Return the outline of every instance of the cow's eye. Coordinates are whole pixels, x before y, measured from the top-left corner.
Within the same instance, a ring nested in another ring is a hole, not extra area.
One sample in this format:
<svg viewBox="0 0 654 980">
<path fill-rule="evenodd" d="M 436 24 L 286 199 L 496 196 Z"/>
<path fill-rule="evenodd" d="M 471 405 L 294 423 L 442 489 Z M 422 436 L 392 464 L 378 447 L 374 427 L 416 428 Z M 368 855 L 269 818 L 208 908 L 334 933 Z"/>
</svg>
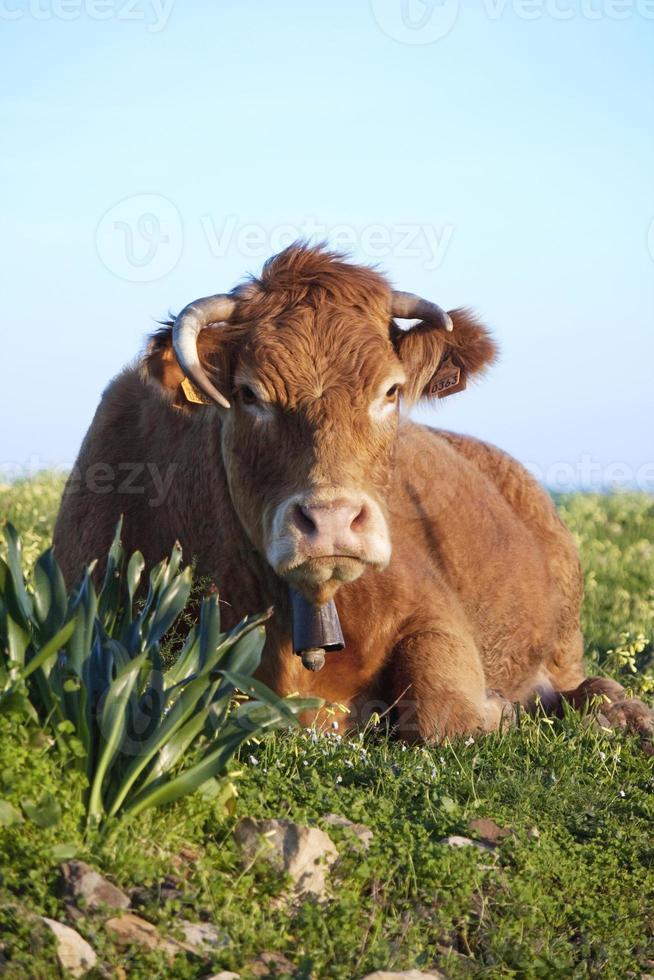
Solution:
<svg viewBox="0 0 654 980">
<path fill-rule="evenodd" d="M 395 384 L 390 387 L 386 393 L 386 397 L 389 401 L 393 401 L 397 398 L 399 391 L 399 384 Z"/>
<path fill-rule="evenodd" d="M 258 399 L 253 389 L 246 385 L 242 385 L 239 390 L 242 403 L 248 405 L 253 405 L 258 403 Z"/>
</svg>

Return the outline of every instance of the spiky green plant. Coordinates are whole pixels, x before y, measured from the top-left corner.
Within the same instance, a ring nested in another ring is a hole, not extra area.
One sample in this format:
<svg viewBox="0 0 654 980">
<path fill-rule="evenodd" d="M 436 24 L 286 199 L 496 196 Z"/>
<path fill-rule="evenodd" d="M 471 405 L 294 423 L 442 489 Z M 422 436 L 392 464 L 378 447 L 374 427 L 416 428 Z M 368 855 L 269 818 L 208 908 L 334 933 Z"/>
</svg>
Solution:
<svg viewBox="0 0 654 980">
<path fill-rule="evenodd" d="M 89 827 L 99 827 L 112 818 L 167 804 L 198 789 L 221 774 L 240 745 L 272 728 L 297 724 L 297 714 L 321 702 L 294 697 L 280 698 L 254 678 L 265 639 L 264 623 L 271 612 L 247 617 L 229 632 L 221 632 L 218 595 L 210 595 L 202 601 L 197 622 L 188 632 L 178 656 L 166 667 L 161 646 L 188 605 L 192 583 L 191 568 L 181 569 L 182 551 L 176 544 L 169 558 L 152 568 L 144 598 L 138 592 L 146 563 L 138 551 L 127 560 L 120 538 L 120 524 L 107 557 L 102 587 L 96 592 L 90 566 L 70 597 L 51 548 L 37 560 L 29 585 L 23 574 L 20 538 L 10 523 L 4 528 L 7 561 L 0 560 L 0 712 L 24 714 L 51 732 L 60 749 L 84 769 L 88 780 L 87 818 Z M 238 701 L 237 691 L 249 698 Z"/>
</svg>

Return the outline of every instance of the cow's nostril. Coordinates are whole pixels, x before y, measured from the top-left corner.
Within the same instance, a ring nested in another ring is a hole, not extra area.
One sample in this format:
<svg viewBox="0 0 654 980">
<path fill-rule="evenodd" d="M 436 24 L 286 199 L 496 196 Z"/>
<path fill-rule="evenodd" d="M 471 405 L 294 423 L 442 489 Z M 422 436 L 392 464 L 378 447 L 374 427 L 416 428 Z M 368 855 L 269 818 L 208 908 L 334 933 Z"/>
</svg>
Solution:
<svg viewBox="0 0 654 980">
<path fill-rule="evenodd" d="M 350 529 L 356 531 L 363 531 L 368 521 L 368 511 L 364 504 L 355 514 L 351 520 Z"/>
<path fill-rule="evenodd" d="M 293 520 L 296 526 L 302 533 L 306 534 L 315 533 L 317 529 L 317 524 L 313 519 L 308 509 L 299 504 L 295 504 L 293 511 Z"/>
</svg>

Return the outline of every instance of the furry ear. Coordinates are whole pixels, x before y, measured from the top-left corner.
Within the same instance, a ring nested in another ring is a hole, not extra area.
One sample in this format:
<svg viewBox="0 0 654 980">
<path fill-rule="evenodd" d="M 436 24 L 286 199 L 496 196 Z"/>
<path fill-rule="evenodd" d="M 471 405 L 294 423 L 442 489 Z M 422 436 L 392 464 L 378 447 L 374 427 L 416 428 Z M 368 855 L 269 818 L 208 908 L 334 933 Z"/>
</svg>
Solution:
<svg viewBox="0 0 654 980">
<path fill-rule="evenodd" d="M 460 390 L 465 380 L 481 373 L 493 363 L 497 355 L 497 345 L 486 328 L 476 318 L 469 309 L 456 309 L 449 313 L 453 323 L 453 332 L 447 332 L 423 322 L 404 332 L 393 323 L 391 330 L 391 338 L 404 367 L 407 379 L 404 391 L 404 400 L 410 407 L 422 398 L 437 397 L 434 387 L 434 378 L 440 366 L 449 361 L 461 370 L 461 384 L 453 390 Z"/>
<path fill-rule="evenodd" d="M 182 411 L 193 412 L 211 403 L 186 380 L 175 355 L 172 344 L 172 324 L 166 323 L 150 337 L 141 364 L 141 375 L 144 380 L 154 384 L 169 402 Z M 216 331 L 205 330 L 200 335 L 198 342 L 198 351 L 202 365 L 210 377 L 221 374 L 222 345 L 217 342 Z"/>
</svg>

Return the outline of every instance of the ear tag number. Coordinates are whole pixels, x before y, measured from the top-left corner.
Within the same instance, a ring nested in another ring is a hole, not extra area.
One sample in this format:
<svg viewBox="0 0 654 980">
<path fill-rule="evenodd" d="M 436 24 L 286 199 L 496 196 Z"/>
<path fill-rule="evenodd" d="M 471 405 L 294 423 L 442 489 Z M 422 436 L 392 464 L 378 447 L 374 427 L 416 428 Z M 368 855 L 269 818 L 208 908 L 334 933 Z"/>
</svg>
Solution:
<svg viewBox="0 0 654 980">
<path fill-rule="evenodd" d="M 442 398 L 463 390 L 466 388 L 466 377 L 461 367 L 448 357 L 441 364 L 431 380 L 429 386 L 429 394 L 438 398 Z"/>
<path fill-rule="evenodd" d="M 197 388 L 189 378 L 185 377 L 182 381 L 181 386 L 187 401 L 195 404 L 210 405 L 211 401 Z"/>
</svg>

